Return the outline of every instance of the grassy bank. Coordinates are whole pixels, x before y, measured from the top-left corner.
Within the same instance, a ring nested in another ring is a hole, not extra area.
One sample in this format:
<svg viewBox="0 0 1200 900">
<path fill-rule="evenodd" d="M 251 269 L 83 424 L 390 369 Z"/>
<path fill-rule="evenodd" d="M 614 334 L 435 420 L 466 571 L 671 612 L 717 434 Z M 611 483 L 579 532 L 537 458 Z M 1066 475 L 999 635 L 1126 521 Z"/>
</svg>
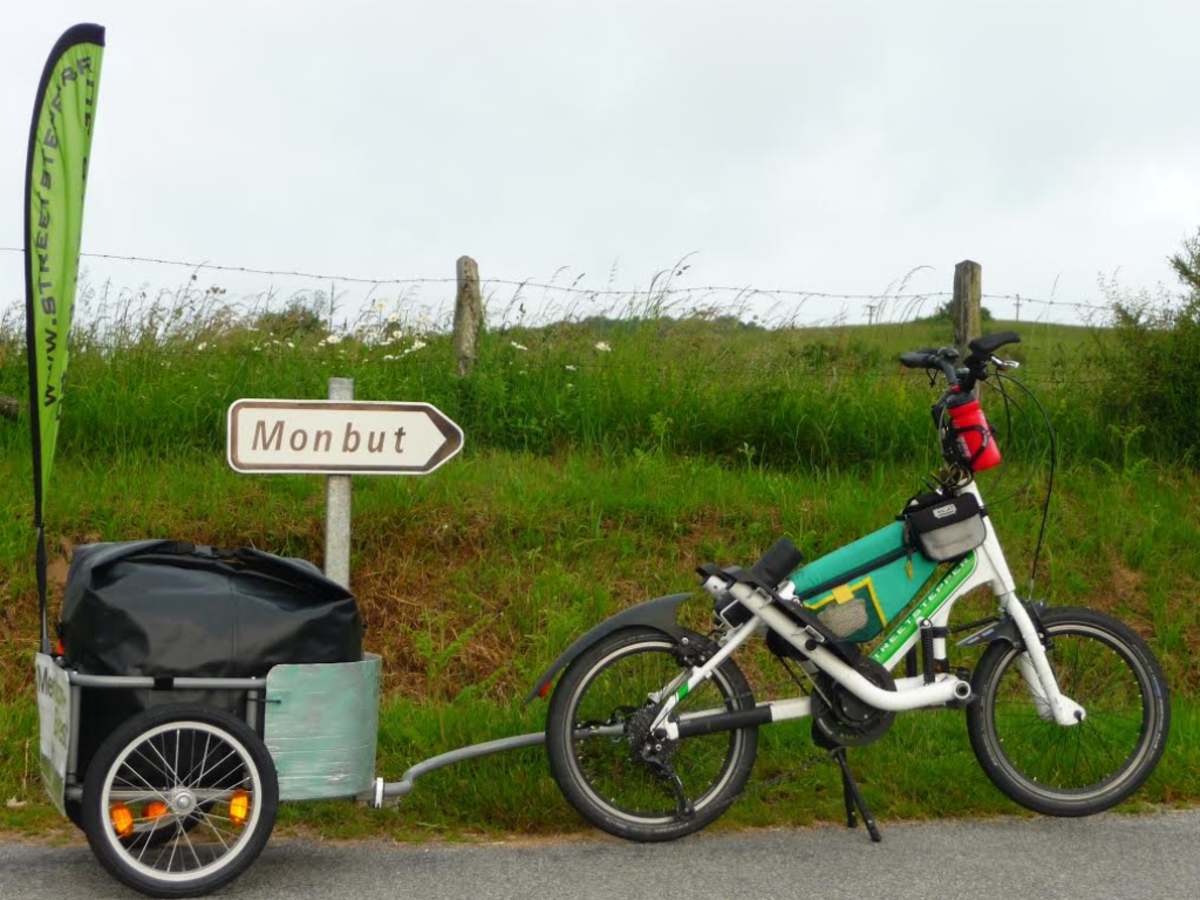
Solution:
<svg viewBox="0 0 1200 900">
<path fill-rule="evenodd" d="M 112 460 L 132 450 L 171 456 L 183 451 L 222 455 L 227 407 L 239 397 L 324 397 L 330 375 L 354 377 L 359 399 L 418 399 L 435 404 L 463 426 L 470 447 L 553 455 L 570 450 L 609 455 L 663 452 L 788 468 L 840 468 L 906 460 L 925 465 L 930 458 L 929 406 L 933 396 L 922 373 L 902 369 L 895 360 L 902 351 L 950 342 L 945 323 L 767 331 L 741 327 L 734 321 L 658 321 L 572 324 L 485 334 L 472 378 L 456 379 L 448 336 L 402 332 L 330 343 L 324 331 L 299 330 L 271 319 L 278 331 L 216 318 L 178 337 L 134 336 L 109 349 L 81 338 L 72 361 L 60 451 L 80 458 Z M 1158 451 L 1152 435 L 1106 413 L 1098 387 L 1108 375 L 1092 364 L 1106 333 L 1079 327 L 996 322 L 992 331 L 1013 325 L 1024 339 L 1004 352 L 1026 363 L 1021 373 L 1051 411 L 1067 459 L 1122 467 L 1131 450 L 1153 457 Z M 0 395 L 27 397 L 22 338 L 0 335 Z M 1029 430 L 1007 426 L 990 387 L 984 387 L 985 400 L 1009 443 Z M 23 429 L 2 428 L 0 450 L 27 453 Z"/>
<path fill-rule="evenodd" d="M 564 452 L 548 455 L 478 449 L 427 479 L 357 479 L 355 489 L 354 582 L 368 626 L 368 648 L 384 654 L 386 697 L 380 747 L 380 771 L 392 778 L 417 759 L 469 742 L 538 729 L 544 705 L 522 710 L 519 701 L 545 666 L 574 636 L 618 609 L 648 597 L 695 586 L 691 568 L 702 561 L 750 562 L 781 533 L 790 534 L 811 558 L 885 523 L 919 485 L 914 464 L 889 462 L 854 469 L 789 471 L 748 457 L 730 461 L 650 447 L 635 453 Z M 1170 753 L 1140 800 L 1180 803 L 1200 799 L 1196 649 L 1200 632 L 1195 561 L 1200 559 L 1195 475 L 1136 461 L 1119 469 L 1107 463 L 1072 464 L 1062 472 L 1038 592 L 1057 604 L 1080 603 L 1119 615 L 1145 636 L 1163 661 L 1178 707 Z M 217 457 L 164 442 L 162 447 L 126 444 L 114 455 L 67 453 L 58 465 L 52 502 L 52 574 L 60 580 L 73 543 L 158 536 L 229 546 L 250 545 L 320 561 L 322 484 L 312 477 L 237 477 Z M 0 798 L 15 797 L 27 806 L 0 810 L 0 828 L 39 829 L 52 820 L 36 779 L 36 732 L 30 674 L 35 626 L 28 460 L 14 451 L 0 461 L 0 585 L 0 726 Z M 582 826 L 558 797 L 539 752 L 527 751 L 431 776 L 398 817 L 334 804 L 292 808 L 285 817 L 333 836 L 386 830 L 411 835 L 449 830 L 569 830 Z M 984 779 L 967 747 L 962 717 L 949 712 L 905 715 L 882 743 L 854 755 L 882 816 L 923 816 L 1016 811 Z M 740 803 L 729 822 L 762 825 L 836 818 L 838 800 L 831 770 L 823 770 Z M 995 506 L 994 516 L 1019 581 L 1024 581 L 1040 515 L 1036 498 L 1024 495 Z M 789 770 L 811 747 L 805 724 L 768 727 L 757 778 Z M 743 661 L 755 685 L 768 690 L 784 675 L 760 652 Z M 698 598 L 688 609 L 694 625 L 706 622 L 706 605 Z M 1009 489 L 985 481 L 985 494 L 998 498 Z M 1015 488 L 1021 473 L 998 476 Z M 821 785 L 814 803 L 805 791 Z"/>
</svg>

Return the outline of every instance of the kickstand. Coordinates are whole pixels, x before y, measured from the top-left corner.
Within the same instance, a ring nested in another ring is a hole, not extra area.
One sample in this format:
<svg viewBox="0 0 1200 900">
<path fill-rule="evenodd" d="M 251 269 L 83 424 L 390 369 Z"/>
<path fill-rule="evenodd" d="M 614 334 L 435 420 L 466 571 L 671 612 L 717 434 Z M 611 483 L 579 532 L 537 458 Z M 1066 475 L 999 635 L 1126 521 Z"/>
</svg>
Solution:
<svg viewBox="0 0 1200 900">
<path fill-rule="evenodd" d="M 847 817 L 847 828 L 856 828 L 856 810 L 860 814 L 872 841 L 881 842 L 882 836 L 860 791 L 850 771 L 846 757 L 846 751 L 844 747 L 838 747 L 829 753 L 837 763 L 841 771 L 845 806 Z"/>
</svg>

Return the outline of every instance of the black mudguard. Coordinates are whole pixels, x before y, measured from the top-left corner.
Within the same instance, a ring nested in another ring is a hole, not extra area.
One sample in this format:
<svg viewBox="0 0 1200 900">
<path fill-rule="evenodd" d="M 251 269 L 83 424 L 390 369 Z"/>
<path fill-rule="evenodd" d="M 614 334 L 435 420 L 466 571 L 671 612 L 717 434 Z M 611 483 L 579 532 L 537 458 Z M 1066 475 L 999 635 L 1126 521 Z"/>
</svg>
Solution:
<svg viewBox="0 0 1200 900">
<path fill-rule="evenodd" d="M 956 643 L 960 647 L 967 647 L 999 641 L 1004 641 L 1022 651 L 1026 645 L 1014 620 L 1006 614 L 997 622 Z M 1046 604 L 1040 601 L 1024 605 L 1032 619 L 1040 639 L 1045 644 L 1046 638 L 1040 615 L 1046 611 Z"/>
<path fill-rule="evenodd" d="M 622 611 L 589 630 L 560 654 L 540 679 L 525 700 L 525 704 L 546 693 L 558 674 L 579 656 L 599 640 L 620 629 L 641 626 L 657 629 L 677 639 L 687 636 L 693 636 L 694 632 L 679 625 L 676 620 L 676 610 L 683 601 L 691 597 L 692 593 L 678 593 L 657 598 Z"/>
</svg>

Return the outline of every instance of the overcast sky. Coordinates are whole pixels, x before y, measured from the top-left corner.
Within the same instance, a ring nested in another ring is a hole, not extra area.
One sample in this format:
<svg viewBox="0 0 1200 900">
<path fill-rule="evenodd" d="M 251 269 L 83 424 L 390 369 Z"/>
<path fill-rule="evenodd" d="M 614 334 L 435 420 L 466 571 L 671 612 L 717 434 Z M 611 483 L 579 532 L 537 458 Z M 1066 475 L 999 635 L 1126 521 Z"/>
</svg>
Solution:
<svg viewBox="0 0 1200 900">
<path fill-rule="evenodd" d="M 6 6 L 0 37 L 0 210 L 0 245 L 19 248 L 27 129 L 38 76 L 56 36 L 75 21 L 96 21 L 108 28 L 84 235 L 84 251 L 381 277 L 452 276 L 455 257 L 471 253 L 485 276 L 546 280 L 563 265 L 590 285 L 645 285 L 655 271 L 692 252 L 686 284 L 750 285 L 845 293 L 879 293 L 916 266 L 914 289 L 949 289 L 955 261 L 970 257 L 983 263 L 985 292 L 1096 300 L 1098 275 L 1114 273 L 1130 288 L 1173 282 L 1164 260 L 1200 223 L 1200 116 L 1196 116 L 1200 3 L 739 2 L 274 2 L 46 2 Z M 93 278 L 175 284 L 181 271 L 86 261 Z M 0 252 L 1 300 L 21 297 L 19 256 Z M 261 284 L 224 276 L 213 281 L 254 289 Z"/>
</svg>

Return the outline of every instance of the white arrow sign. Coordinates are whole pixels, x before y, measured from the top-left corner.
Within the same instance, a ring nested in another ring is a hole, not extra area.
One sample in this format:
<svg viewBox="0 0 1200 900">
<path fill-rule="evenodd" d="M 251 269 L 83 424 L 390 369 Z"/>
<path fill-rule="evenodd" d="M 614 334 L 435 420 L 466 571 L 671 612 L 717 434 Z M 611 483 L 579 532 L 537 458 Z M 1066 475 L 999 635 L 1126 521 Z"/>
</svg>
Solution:
<svg viewBox="0 0 1200 900">
<path fill-rule="evenodd" d="M 427 474 L 461 451 L 464 437 L 460 427 L 429 403 L 244 399 L 236 401 L 229 409 L 227 450 L 230 467 L 241 473 L 374 474 Z"/>
</svg>

